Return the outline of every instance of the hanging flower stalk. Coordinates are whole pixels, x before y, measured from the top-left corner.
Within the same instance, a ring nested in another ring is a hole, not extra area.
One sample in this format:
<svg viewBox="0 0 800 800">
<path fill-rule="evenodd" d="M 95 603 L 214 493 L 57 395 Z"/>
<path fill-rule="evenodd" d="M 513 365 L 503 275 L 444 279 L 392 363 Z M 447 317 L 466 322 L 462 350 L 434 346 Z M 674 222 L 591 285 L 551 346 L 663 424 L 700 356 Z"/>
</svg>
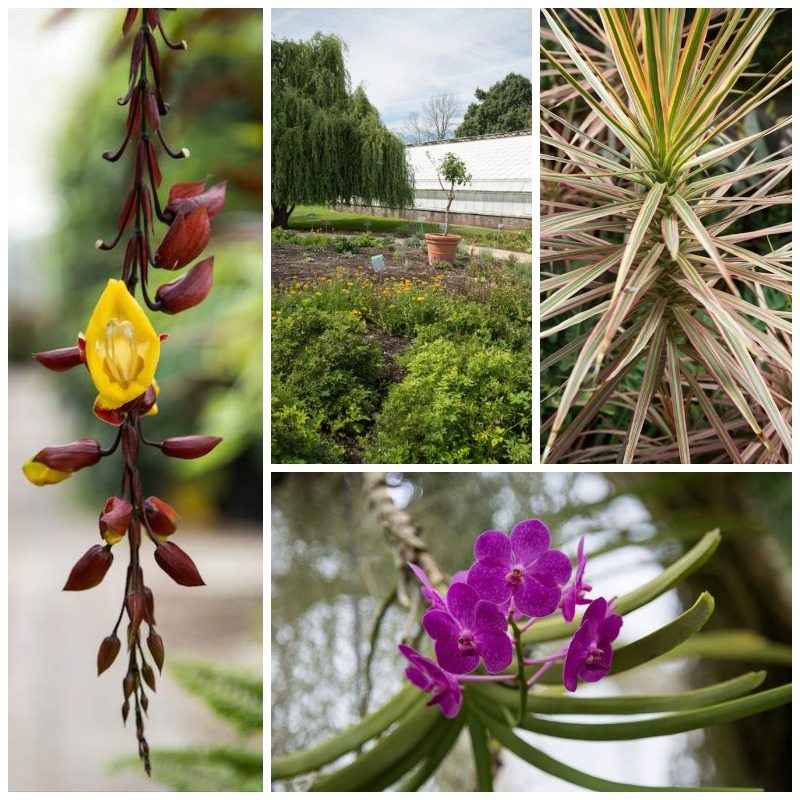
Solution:
<svg viewBox="0 0 800 800">
<path fill-rule="evenodd" d="M 143 731 L 148 702 L 145 685 L 155 692 L 155 674 L 144 648 L 160 672 L 164 662 L 164 645 L 156 626 L 153 594 L 145 583 L 141 549 L 143 537 L 153 545 L 155 562 L 176 582 L 187 587 L 205 585 L 190 555 L 171 540 L 179 514 L 166 502 L 155 495 L 145 497 L 145 483 L 139 469 L 140 446 L 154 447 L 170 458 L 194 459 L 209 453 L 222 439 L 199 435 L 171 437 L 157 443 L 144 437 L 142 419 L 157 412 L 158 386 L 155 375 L 165 334 L 158 335 L 135 295 L 138 284 L 146 308 L 173 315 L 199 304 L 210 292 L 213 276 L 213 256 L 197 262 L 185 275 L 159 286 L 152 298 L 149 292 L 149 268 L 178 270 L 194 261 L 210 243 L 210 223 L 225 203 L 225 182 L 207 189 L 204 181 L 176 184 L 170 188 L 163 206 L 158 198 L 162 177 L 158 161 L 159 150 L 175 160 L 189 157 L 188 149 L 174 150 L 166 140 L 160 123 L 170 108 L 163 98 L 157 33 L 169 49 L 186 50 L 186 42 L 172 42 L 165 32 L 158 9 L 127 9 L 122 31 L 126 37 L 140 21 L 132 43 L 128 90 L 117 104 L 128 107 L 125 137 L 117 151 L 102 154 L 107 161 L 116 162 L 131 150 L 133 167 L 131 184 L 121 205 L 115 237 L 95 243 L 98 249 L 111 251 L 126 237 L 120 280 L 110 278 L 76 346 L 36 353 L 35 358 L 46 368 L 61 372 L 84 364 L 98 393 L 92 411 L 117 431 L 108 447 L 89 437 L 64 445 L 44 447 L 22 467 L 28 480 L 39 486 L 61 482 L 78 470 L 93 466 L 120 450 L 123 461 L 120 494 L 107 499 L 99 515 L 100 544 L 95 544 L 75 563 L 63 589 L 73 592 L 98 586 L 114 560 L 113 548 L 127 537 L 129 558 L 121 607 L 110 634 L 103 639 L 97 655 L 98 675 L 111 667 L 122 647 L 118 629 L 126 616 L 128 621 L 124 638 L 129 660 L 123 683 L 122 721 L 126 721 L 133 705 L 139 754 L 146 771 L 150 775 L 149 748 Z M 157 222 L 168 226 L 158 246 L 155 242 Z"/>
</svg>

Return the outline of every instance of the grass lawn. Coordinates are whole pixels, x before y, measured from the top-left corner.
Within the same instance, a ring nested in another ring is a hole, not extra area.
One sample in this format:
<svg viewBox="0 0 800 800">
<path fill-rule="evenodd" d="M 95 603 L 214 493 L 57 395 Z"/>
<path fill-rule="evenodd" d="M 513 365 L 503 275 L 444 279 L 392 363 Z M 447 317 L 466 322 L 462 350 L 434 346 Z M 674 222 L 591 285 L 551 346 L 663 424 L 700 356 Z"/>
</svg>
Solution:
<svg viewBox="0 0 800 800">
<path fill-rule="evenodd" d="M 334 231 L 362 233 L 367 230 L 365 220 L 370 223 L 369 232 L 395 234 L 408 236 L 420 233 L 420 223 L 415 221 L 349 212 L 332 211 L 327 206 L 297 206 L 288 221 L 291 229 L 320 229 L 327 228 Z M 462 236 L 465 244 L 487 247 L 494 247 L 526 253 L 531 253 L 531 231 L 498 231 L 494 229 L 470 226 L 450 225 L 450 231 Z M 441 231 L 439 223 L 421 223 L 425 233 L 437 233 Z M 323 221 L 327 221 L 327 226 L 323 226 Z M 309 218 L 310 213 L 315 217 Z"/>
</svg>

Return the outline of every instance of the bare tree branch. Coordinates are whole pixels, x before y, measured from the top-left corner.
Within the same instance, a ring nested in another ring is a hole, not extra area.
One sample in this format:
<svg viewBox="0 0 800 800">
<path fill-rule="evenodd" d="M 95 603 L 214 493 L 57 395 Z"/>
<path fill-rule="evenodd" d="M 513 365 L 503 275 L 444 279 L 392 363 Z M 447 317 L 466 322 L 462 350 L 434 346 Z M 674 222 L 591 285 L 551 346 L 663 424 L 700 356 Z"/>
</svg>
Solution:
<svg viewBox="0 0 800 800">
<path fill-rule="evenodd" d="M 438 141 L 445 140 L 459 112 L 460 102 L 457 96 L 449 93 L 444 93 L 428 99 L 423 105 L 422 111 L 425 124 L 432 134 L 432 138 Z"/>
</svg>

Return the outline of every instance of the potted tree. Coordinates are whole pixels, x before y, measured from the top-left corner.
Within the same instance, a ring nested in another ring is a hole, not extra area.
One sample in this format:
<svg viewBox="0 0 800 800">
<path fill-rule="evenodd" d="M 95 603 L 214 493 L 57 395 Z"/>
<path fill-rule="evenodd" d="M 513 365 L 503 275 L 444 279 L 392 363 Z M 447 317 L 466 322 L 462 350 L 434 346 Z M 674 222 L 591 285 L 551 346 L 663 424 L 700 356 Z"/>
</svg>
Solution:
<svg viewBox="0 0 800 800">
<path fill-rule="evenodd" d="M 453 262 L 456 250 L 461 237 L 448 233 L 449 223 L 449 211 L 455 196 L 455 187 L 468 184 L 471 180 L 471 175 L 467 173 L 465 162 L 452 152 L 448 152 L 438 164 L 429 156 L 436 170 L 439 183 L 447 199 L 447 204 L 445 210 L 445 225 L 443 233 L 425 233 L 428 250 L 429 264 L 441 261 Z"/>
</svg>

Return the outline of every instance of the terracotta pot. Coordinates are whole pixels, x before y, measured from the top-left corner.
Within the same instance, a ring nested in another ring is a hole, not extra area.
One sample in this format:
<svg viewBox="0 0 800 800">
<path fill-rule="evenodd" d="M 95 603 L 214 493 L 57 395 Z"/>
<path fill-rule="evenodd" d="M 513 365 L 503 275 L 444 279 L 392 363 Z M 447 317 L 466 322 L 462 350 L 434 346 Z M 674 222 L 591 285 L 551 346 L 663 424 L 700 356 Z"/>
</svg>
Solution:
<svg viewBox="0 0 800 800">
<path fill-rule="evenodd" d="M 445 235 L 443 234 L 426 233 L 425 237 L 428 249 L 429 266 L 438 261 L 445 261 L 453 264 L 458 244 L 461 240 L 461 236 L 450 234 Z"/>
</svg>

